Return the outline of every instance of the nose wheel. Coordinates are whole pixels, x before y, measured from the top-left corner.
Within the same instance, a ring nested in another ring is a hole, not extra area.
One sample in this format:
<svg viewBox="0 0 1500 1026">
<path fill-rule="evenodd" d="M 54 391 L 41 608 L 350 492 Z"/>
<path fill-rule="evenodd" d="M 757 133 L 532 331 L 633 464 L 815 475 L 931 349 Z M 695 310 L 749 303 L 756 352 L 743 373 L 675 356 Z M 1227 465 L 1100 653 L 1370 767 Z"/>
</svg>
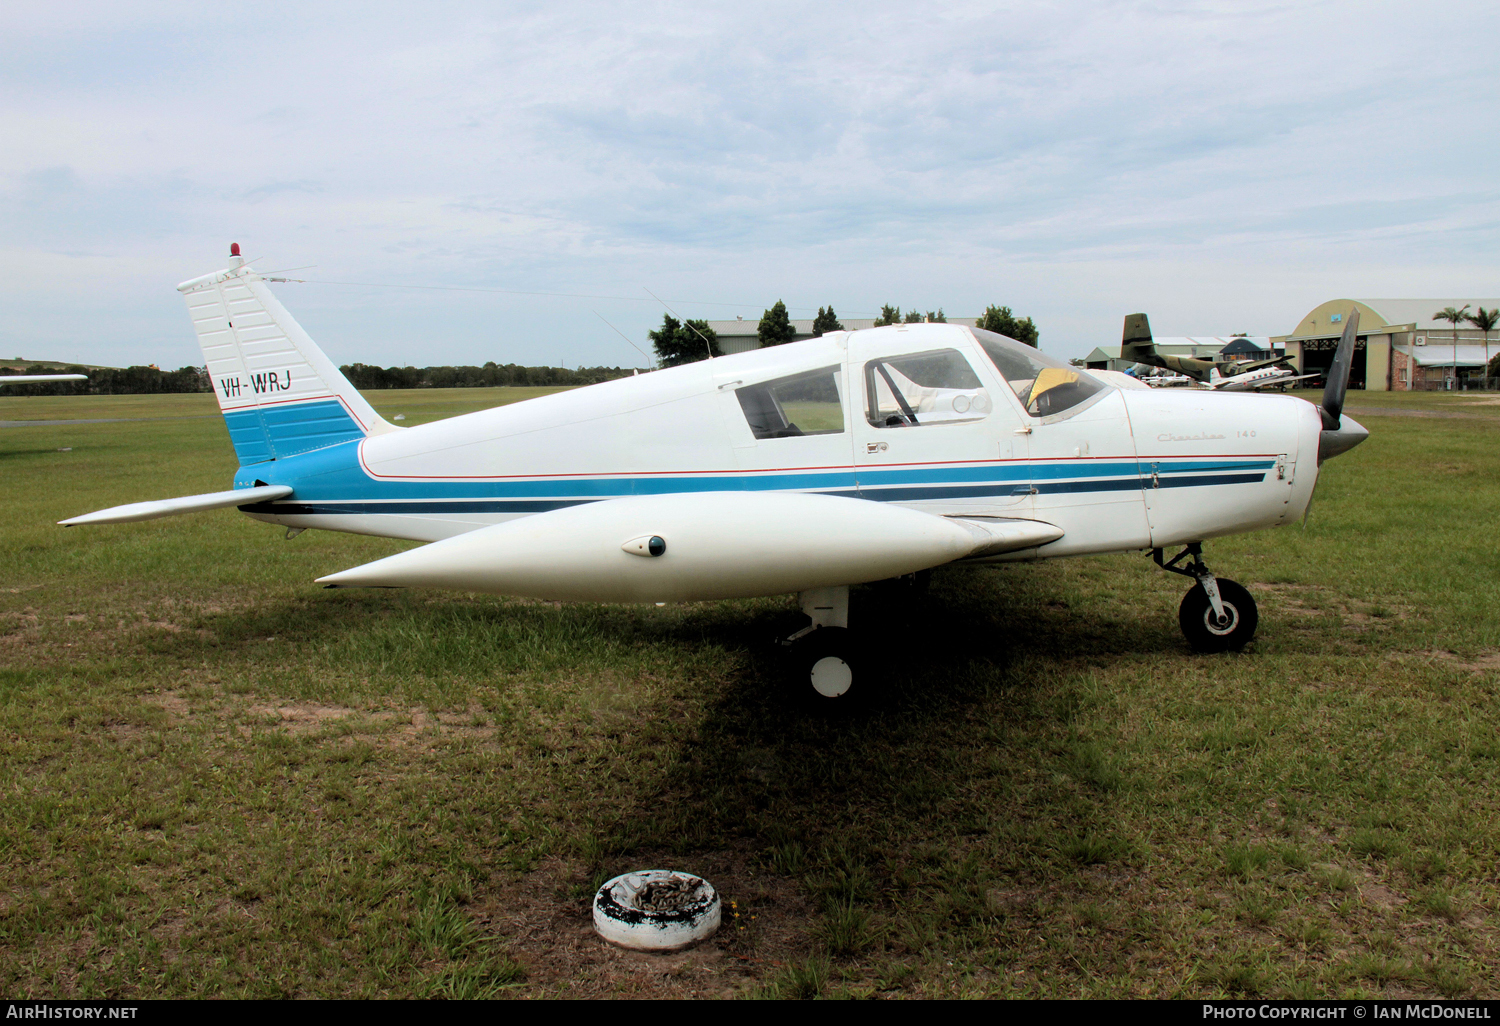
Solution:
<svg viewBox="0 0 1500 1026">
<path fill-rule="evenodd" d="M 1253 638 L 1258 625 L 1258 610 L 1253 598 L 1245 588 L 1232 580 L 1216 578 L 1201 560 L 1201 543 L 1192 543 L 1171 560 L 1164 563 L 1161 549 L 1153 550 L 1153 558 L 1165 570 L 1193 578 L 1197 582 L 1184 597 L 1179 609 L 1179 623 L 1188 642 L 1195 651 L 1208 653 L 1242 649 Z M 1192 556 L 1192 562 L 1184 568 L 1176 565 L 1187 556 Z"/>
<path fill-rule="evenodd" d="M 1221 609 L 1217 614 L 1203 585 L 1195 585 L 1184 597 L 1179 609 L 1179 623 L 1191 647 L 1198 652 L 1216 652 L 1240 649 L 1253 638 L 1258 622 L 1258 613 L 1254 600 L 1242 586 L 1228 579 L 1216 579 Z"/>
</svg>

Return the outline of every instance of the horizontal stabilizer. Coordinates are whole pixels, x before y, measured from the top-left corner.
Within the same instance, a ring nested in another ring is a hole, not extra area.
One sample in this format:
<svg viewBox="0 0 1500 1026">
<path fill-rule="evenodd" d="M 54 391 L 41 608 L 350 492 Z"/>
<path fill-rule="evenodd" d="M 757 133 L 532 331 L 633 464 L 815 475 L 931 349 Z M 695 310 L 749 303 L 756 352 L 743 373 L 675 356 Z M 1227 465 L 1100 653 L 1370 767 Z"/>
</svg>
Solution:
<svg viewBox="0 0 1500 1026">
<path fill-rule="evenodd" d="M 83 515 L 59 522 L 62 526 L 125 523 L 275 500 L 291 495 L 293 490 L 289 485 L 271 485 L 123 505 Z"/>
<path fill-rule="evenodd" d="M 1064 535 L 1063 529 L 1052 524 L 1033 520 L 969 516 L 948 518 L 970 529 L 975 536 L 976 545 L 969 558 L 979 558 L 1036 547 L 1056 541 Z"/>
<path fill-rule="evenodd" d="M 865 499 L 805 493 L 703 492 L 611 499 L 545 512 L 456 536 L 320 579 L 332 587 L 438 587 L 550 599 L 615 602 L 688 601 L 773 595 L 898 577 L 969 556 L 980 542 L 974 529 L 939 516 Z"/>
</svg>

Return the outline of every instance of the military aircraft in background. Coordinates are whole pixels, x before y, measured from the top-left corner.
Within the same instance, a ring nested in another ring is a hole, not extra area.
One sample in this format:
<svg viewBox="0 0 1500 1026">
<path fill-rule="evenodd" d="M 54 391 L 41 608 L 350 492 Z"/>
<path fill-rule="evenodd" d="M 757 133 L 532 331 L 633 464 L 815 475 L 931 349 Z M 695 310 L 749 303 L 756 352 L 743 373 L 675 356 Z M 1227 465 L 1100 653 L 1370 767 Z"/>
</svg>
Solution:
<svg viewBox="0 0 1500 1026">
<path fill-rule="evenodd" d="M 1287 359 L 1285 355 L 1256 360 L 1217 360 L 1167 354 L 1159 351 L 1153 340 L 1148 321 L 1144 313 L 1127 318 L 1123 331 L 1121 358 L 1145 366 L 1162 368 L 1187 377 L 1200 385 L 1218 390 L 1236 391 L 1265 386 L 1240 385 L 1229 387 L 1240 376 L 1285 364 Z M 1288 373 L 1296 373 L 1288 368 L 1282 367 Z M 1178 384 L 1175 380 L 1162 384 Z"/>
<path fill-rule="evenodd" d="M 1178 619 L 1193 649 L 1240 648 L 1255 635 L 1258 613 L 1248 590 L 1209 571 L 1201 555 L 1205 539 L 1298 522 L 1308 507 L 1322 462 L 1357 445 L 1368 433 L 1342 412 L 1357 319 L 1351 315 L 1320 407 L 1292 396 L 1203 398 L 1200 392 L 1123 387 L 996 334 L 955 324 L 911 324 L 850 331 L 656 371 L 408 428 L 385 422 L 304 332 L 234 246 L 230 266 L 181 284 L 240 466 L 228 491 L 118 507 L 62 521 L 64 525 L 119 523 L 231 506 L 289 532 L 320 528 L 414 540 L 421 546 L 319 579 L 330 587 L 432 587 L 576 601 L 661 603 L 796 593 L 807 621 L 783 639 L 803 680 L 819 697 L 847 699 L 881 676 L 881 649 L 849 631 L 849 587 L 936 568 L 1148 549 L 1162 568 L 1192 579 Z"/>
</svg>

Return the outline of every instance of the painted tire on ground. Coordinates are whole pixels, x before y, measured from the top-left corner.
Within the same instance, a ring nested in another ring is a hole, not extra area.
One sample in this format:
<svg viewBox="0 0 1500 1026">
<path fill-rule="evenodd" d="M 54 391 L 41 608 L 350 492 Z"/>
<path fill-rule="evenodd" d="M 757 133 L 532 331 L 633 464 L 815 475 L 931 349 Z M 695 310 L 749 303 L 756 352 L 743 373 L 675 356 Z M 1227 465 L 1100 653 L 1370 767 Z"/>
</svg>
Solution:
<svg viewBox="0 0 1500 1026">
<path fill-rule="evenodd" d="M 663 952 L 682 950 L 712 936 L 720 926 L 721 906 L 716 890 L 706 880 L 689 874 L 664 870 L 645 870 L 620 875 L 606 882 L 596 894 L 593 905 L 593 921 L 596 932 L 607 941 L 630 949 Z"/>
</svg>

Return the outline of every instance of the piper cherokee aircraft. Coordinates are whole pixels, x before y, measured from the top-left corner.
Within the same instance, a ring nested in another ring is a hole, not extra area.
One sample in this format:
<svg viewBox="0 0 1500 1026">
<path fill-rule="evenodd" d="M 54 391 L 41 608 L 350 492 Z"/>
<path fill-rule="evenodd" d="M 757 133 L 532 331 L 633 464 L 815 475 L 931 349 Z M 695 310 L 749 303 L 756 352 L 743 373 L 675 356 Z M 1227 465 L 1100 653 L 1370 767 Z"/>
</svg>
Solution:
<svg viewBox="0 0 1500 1026">
<path fill-rule="evenodd" d="M 1178 618 L 1193 648 L 1209 651 L 1244 646 L 1257 629 L 1256 605 L 1246 589 L 1209 571 L 1200 546 L 1209 538 L 1296 522 L 1307 509 L 1322 461 L 1359 444 L 1368 432 L 1341 413 L 1356 322 L 1352 314 L 1320 408 L 1293 397 L 1239 397 L 1121 388 L 998 334 L 952 324 L 895 325 L 817 338 L 667 369 L 404 429 L 382 420 L 297 324 L 235 247 L 228 268 L 181 283 L 240 465 L 230 491 L 118 507 L 62 521 L 65 526 L 125 522 L 230 506 L 289 531 L 320 528 L 422 541 L 419 547 L 319 579 L 330 587 L 433 587 L 578 601 L 661 603 L 797 593 L 807 625 L 782 640 L 816 695 L 847 698 L 879 674 L 877 655 L 860 647 L 849 630 L 849 585 L 895 578 L 936 567 L 1149 549 L 1162 568 L 1193 579 Z"/>
</svg>

